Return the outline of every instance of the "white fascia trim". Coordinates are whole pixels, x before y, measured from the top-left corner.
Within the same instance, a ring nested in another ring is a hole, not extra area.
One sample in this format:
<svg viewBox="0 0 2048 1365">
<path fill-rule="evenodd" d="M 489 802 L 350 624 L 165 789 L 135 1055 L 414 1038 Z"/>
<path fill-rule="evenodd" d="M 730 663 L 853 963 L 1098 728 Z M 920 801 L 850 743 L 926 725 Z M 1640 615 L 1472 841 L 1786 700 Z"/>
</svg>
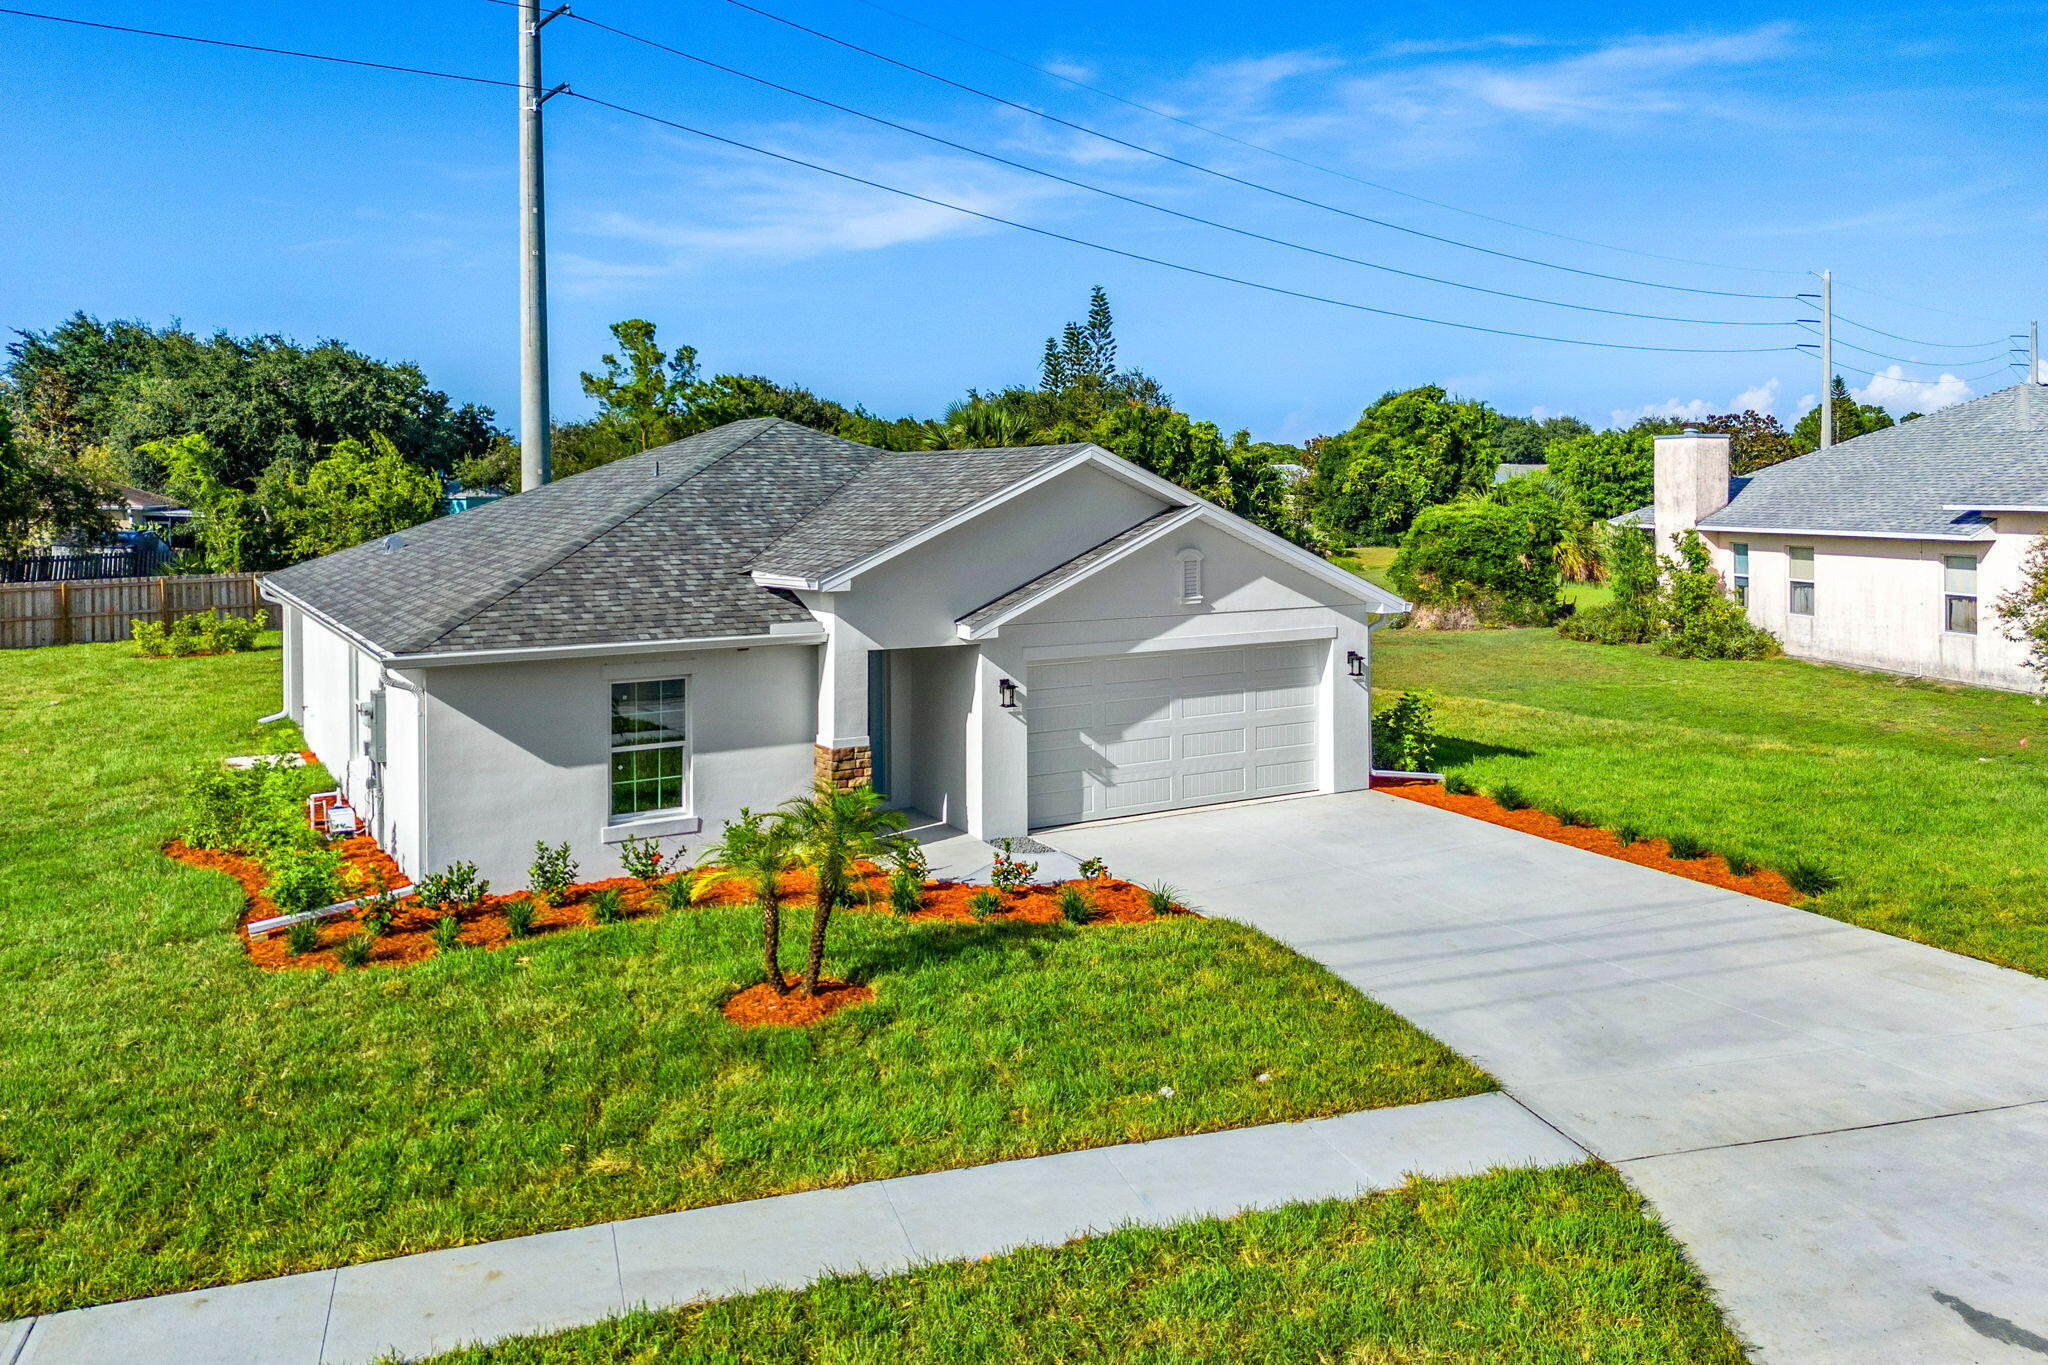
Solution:
<svg viewBox="0 0 2048 1365">
<path fill-rule="evenodd" d="M 835 592 L 847 590 L 855 577 L 948 532 L 1094 458 L 1098 448 L 1091 445 L 944 518 L 851 563 L 811 579 L 757 571 L 751 574 L 757 585 L 795 590 Z"/>
<path fill-rule="evenodd" d="M 260 596 L 275 603 L 292 607 L 317 620 L 324 626 L 382 663 L 389 664 L 395 657 L 391 652 L 377 645 L 353 630 L 282 589 L 276 588 L 268 578 L 259 580 L 258 591 Z"/>
<path fill-rule="evenodd" d="M 1965 535 L 1945 535 L 1937 533 L 1866 530 L 1825 530 L 1773 527 L 1746 527 L 1698 524 L 1695 529 L 1705 532 L 1733 534 L 1747 534 L 1818 538 L 1860 539 L 1871 538 L 1939 542 L 1971 541 L 1991 538 L 1993 534 L 1988 528 Z"/>
<path fill-rule="evenodd" d="M 516 648 L 386 656 L 387 662 L 397 667 L 426 667 L 586 658 L 603 658 L 654 652 L 682 652 L 783 645 L 821 645 L 827 638 L 825 630 L 817 625 L 775 630 L 765 633 L 742 635 L 641 640 L 598 644 Z"/>
<path fill-rule="evenodd" d="M 2024 513 L 2033 514 L 2048 513 L 2048 506 L 2040 505 L 2005 505 L 1973 504 L 1963 505 L 1943 504 L 1940 510 L 1971 511 L 1989 513 Z"/>
<path fill-rule="evenodd" d="M 994 638 L 1002 625 L 1118 562 L 1172 530 L 1202 516 L 1203 507 L 1196 503 L 1162 518 L 1154 528 L 1075 575 L 1043 589 L 1009 608 L 980 626 L 970 628 L 963 624 L 955 625 L 960 639 L 972 641 Z"/>
</svg>

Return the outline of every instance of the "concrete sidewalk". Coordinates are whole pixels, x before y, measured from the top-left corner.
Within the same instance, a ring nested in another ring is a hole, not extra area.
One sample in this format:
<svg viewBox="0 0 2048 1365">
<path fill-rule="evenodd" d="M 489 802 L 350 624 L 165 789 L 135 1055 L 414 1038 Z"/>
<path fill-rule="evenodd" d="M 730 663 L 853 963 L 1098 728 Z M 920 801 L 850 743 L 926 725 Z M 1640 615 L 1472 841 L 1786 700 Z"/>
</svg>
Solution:
<svg viewBox="0 0 2048 1365">
<path fill-rule="evenodd" d="M 1983 1365 L 2048 1359 L 2048 986 L 2043 979 L 1582 851 L 1378 792 L 1234 806 L 1044 832 L 1047 842 L 1147 878 L 1168 877 L 1202 910 L 1251 924 L 1313 958 L 1488 1070 L 1524 1105 L 1621 1170 L 1651 1201 L 1698 1262 L 1760 1365 Z"/>
<path fill-rule="evenodd" d="M 1584 1159 L 1585 1152 L 1504 1094 L 1487 1094 L 1442 1102 L 1085 1150 L 697 1209 L 205 1290 L 104 1305 L 0 1325 L 0 1365 L 100 1365 L 132 1361 L 168 1365 L 358 1365 L 388 1354 L 417 1358 L 462 1345 L 592 1323 L 634 1306 L 671 1307 L 761 1288 L 802 1285 L 830 1272 L 892 1273 L 923 1262 L 973 1258 L 1131 1225 L 1157 1225 L 1397 1187 L 1407 1175 L 1458 1176 L 1498 1167 L 1563 1164 Z"/>
</svg>

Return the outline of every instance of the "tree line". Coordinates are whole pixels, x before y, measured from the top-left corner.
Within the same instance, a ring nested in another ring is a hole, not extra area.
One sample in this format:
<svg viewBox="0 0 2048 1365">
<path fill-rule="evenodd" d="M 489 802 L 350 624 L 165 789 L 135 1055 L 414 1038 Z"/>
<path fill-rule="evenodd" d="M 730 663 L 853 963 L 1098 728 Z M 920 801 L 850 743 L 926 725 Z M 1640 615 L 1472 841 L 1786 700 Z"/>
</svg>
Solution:
<svg viewBox="0 0 2048 1365">
<path fill-rule="evenodd" d="M 45 331 L 18 331 L 0 371 L 0 556 L 105 536 L 122 485 L 165 493 L 197 512 L 196 542 L 178 567 L 206 571 L 273 568 L 415 524 L 441 511 L 446 483 L 516 492 L 520 453 L 489 407 L 452 400 L 411 363 L 377 360 L 332 339 L 306 346 L 279 335 L 237 337 L 78 314 Z M 737 419 L 772 415 L 885 449 L 908 451 L 1093 442 L 1295 541 L 1320 548 L 1400 541 L 1428 509 L 1494 496 L 1494 471 L 1502 462 L 1547 464 L 1563 542 L 1575 526 L 1649 501 L 1649 436 L 1677 425 L 1650 421 L 1603 433 L 1572 417 L 1519 418 L 1429 386 L 1383 395 L 1347 431 L 1295 445 L 1257 441 L 1182 411 L 1155 378 L 1121 361 L 1110 300 L 1098 286 L 1084 314 L 1044 339 L 1035 380 L 968 392 L 936 417 L 885 417 L 761 375 L 704 372 L 694 346 L 665 347 L 651 320 L 625 319 L 610 328 L 614 344 L 580 380 L 597 412 L 552 428 L 554 474 L 562 478 Z M 1768 414 L 1730 414 L 1702 424 L 1735 434 L 1738 468 L 1758 468 L 1811 447 L 1818 409 L 1787 432 Z M 1853 404 L 1837 380 L 1837 430 L 1843 438 L 1891 420 L 1880 409 Z"/>
</svg>

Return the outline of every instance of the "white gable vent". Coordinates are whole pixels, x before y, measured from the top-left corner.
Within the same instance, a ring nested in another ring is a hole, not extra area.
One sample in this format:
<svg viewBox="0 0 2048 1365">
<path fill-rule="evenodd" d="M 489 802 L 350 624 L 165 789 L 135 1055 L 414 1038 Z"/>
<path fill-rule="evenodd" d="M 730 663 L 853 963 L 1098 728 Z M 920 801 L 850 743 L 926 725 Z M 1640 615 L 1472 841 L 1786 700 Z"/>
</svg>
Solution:
<svg viewBox="0 0 2048 1365">
<path fill-rule="evenodd" d="M 1178 555 L 1180 578 L 1180 599 L 1183 604 L 1200 604 L 1203 600 L 1203 557 L 1200 551 L 1191 548 L 1180 551 Z"/>
</svg>

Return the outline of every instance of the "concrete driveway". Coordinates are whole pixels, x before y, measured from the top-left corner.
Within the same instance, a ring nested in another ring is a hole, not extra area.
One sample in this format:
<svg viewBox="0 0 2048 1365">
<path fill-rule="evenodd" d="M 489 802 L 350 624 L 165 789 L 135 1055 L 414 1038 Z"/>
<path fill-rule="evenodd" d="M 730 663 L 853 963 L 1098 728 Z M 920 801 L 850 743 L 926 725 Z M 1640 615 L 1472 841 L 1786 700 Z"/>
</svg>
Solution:
<svg viewBox="0 0 2048 1365">
<path fill-rule="evenodd" d="M 1077 856 L 1102 856 L 1118 875 L 1173 881 L 1206 913 L 1239 919 L 1291 944 L 1485 1067 L 1528 1107 L 1624 1172 L 1693 1253 L 1758 1362 L 1931 1365 L 2048 1360 L 2048 981 L 1372 792 L 1211 809 L 1041 832 L 1043 841 Z"/>
</svg>

